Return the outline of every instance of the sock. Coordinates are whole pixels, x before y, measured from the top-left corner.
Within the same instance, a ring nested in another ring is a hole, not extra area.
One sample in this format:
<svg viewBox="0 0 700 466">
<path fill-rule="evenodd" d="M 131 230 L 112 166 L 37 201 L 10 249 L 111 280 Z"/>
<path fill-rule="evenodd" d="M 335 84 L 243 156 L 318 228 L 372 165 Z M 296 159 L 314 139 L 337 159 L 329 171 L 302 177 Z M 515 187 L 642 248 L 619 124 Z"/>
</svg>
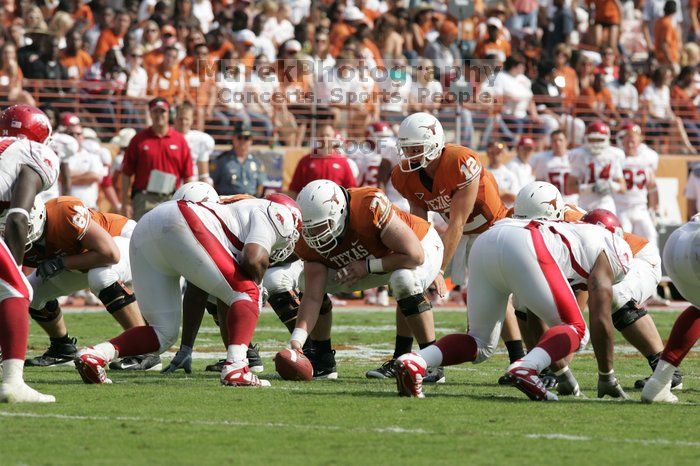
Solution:
<svg viewBox="0 0 700 466">
<path fill-rule="evenodd" d="M 435 344 L 436 342 L 436 340 L 432 340 L 432 341 L 426 343 L 420 344 L 419 342 L 419 347 L 421 350 Z"/>
<path fill-rule="evenodd" d="M 156 352 L 159 352 L 161 344 L 153 327 L 149 326 L 138 326 L 127 330 L 118 336 L 108 341 L 113 345 L 117 354 L 122 357 L 134 356 Z M 98 349 L 99 345 L 94 347 Z"/>
<path fill-rule="evenodd" d="M 475 360 L 478 353 L 478 347 L 475 339 L 467 334 L 452 334 L 444 337 L 437 341 L 435 345 L 439 348 L 442 354 L 442 360 L 440 365 L 445 366 L 456 365 L 461 363 Z"/>
<path fill-rule="evenodd" d="M 15 359 L 24 361 L 26 355 L 27 343 L 29 331 L 29 301 L 24 298 L 8 298 L 0 301 L 0 347 L 2 351 L 4 359 Z"/>
<path fill-rule="evenodd" d="M 413 338 L 399 335 L 396 335 L 395 340 L 395 348 L 393 356 L 394 360 L 395 359 L 404 354 L 408 353 L 412 351 Z"/>
<path fill-rule="evenodd" d="M 523 358 L 517 362 L 518 364 L 529 368 L 536 369 L 539 374 L 544 368 L 549 366 L 553 360 L 548 353 L 548 352 L 538 346 L 534 348 Z"/>
<path fill-rule="evenodd" d="M 557 325 L 549 329 L 543 334 L 538 343 L 537 347 L 545 351 L 548 355 L 551 361 L 557 361 L 567 356 L 576 350 L 580 345 L 581 339 L 577 333 L 569 325 Z M 551 363 L 549 362 L 543 366 L 537 368 L 541 371 Z M 526 357 L 522 359 L 527 359 L 527 355 Z"/>
<path fill-rule="evenodd" d="M 233 303 L 227 312 L 226 317 L 226 321 L 228 341 L 228 348 L 232 345 L 243 345 L 247 348 L 248 344 L 252 339 L 259 314 L 259 308 L 257 302 L 240 300 Z"/>
<path fill-rule="evenodd" d="M 567 366 L 560 370 L 554 373 L 558 383 L 567 383 L 572 387 L 576 385 L 577 381 Z"/>
<path fill-rule="evenodd" d="M 505 345 L 508 352 L 510 363 L 512 363 L 516 361 L 523 358 L 525 354 L 524 348 L 522 340 L 513 340 L 511 341 L 506 341 Z"/>
<path fill-rule="evenodd" d="M 690 305 L 678 318 L 674 324 L 666 346 L 662 354 L 661 359 L 668 362 L 674 366 L 678 367 L 684 358 L 700 337 L 700 309 Z"/>
<path fill-rule="evenodd" d="M 656 368 L 662 353 L 660 352 L 647 356 L 646 358 L 651 369 L 652 369 L 653 372 Z"/>
<path fill-rule="evenodd" d="M 658 365 L 654 372 L 653 377 L 665 385 L 671 382 L 674 373 L 678 368 L 665 360 L 661 360 Z"/>
<path fill-rule="evenodd" d="M 441 367 L 443 359 L 443 355 L 441 349 L 437 345 L 433 345 L 425 348 L 419 351 L 419 353 L 424 360 L 426 361 L 427 367 Z"/>
<path fill-rule="evenodd" d="M 312 340 L 312 345 L 315 351 L 319 353 L 327 353 L 332 351 L 331 343 L 331 339 L 326 339 L 328 340 Z"/>
<path fill-rule="evenodd" d="M 227 356 L 226 361 L 233 363 L 237 365 L 243 365 L 247 364 L 247 354 L 248 346 L 244 344 L 230 344 L 227 348 Z"/>
<path fill-rule="evenodd" d="M 60 344 L 72 344 L 72 342 L 68 334 L 66 334 L 66 335 L 62 337 L 54 338 L 50 337 L 50 341 L 53 345 L 53 343 Z"/>
<path fill-rule="evenodd" d="M 104 342 L 93 346 L 93 350 L 94 349 L 101 352 L 107 359 L 109 361 L 116 359 L 119 355 L 118 351 L 112 343 L 108 342 Z"/>
<path fill-rule="evenodd" d="M 18 383 L 23 383 L 23 377 L 24 359 L 4 359 L 2 362 L 2 383 L 8 385 Z"/>
</svg>

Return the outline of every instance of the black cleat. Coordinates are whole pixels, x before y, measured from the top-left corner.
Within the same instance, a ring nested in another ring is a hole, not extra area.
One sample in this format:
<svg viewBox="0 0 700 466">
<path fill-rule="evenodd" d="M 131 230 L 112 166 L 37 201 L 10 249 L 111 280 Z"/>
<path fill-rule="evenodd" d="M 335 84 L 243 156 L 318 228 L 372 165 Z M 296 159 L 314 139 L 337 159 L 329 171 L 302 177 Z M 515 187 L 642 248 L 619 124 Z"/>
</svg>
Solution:
<svg viewBox="0 0 700 466">
<path fill-rule="evenodd" d="M 423 383 L 434 384 L 441 384 L 445 383 L 445 376 L 443 367 L 431 368 L 427 368 L 425 376 L 423 378 Z"/>
<path fill-rule="evenodd" d="M 226 362 L 226 359 L 221 359 L 214 363 L 206 366 L 205 368 L 205 372 L 221 372 Z"/>
<path fill-rule="evenodd" d="M 678 367 L 674 372 L 672 377 L 671 386 L 671 390 L 682 390 L 683 386 L 683 380 L 682 375 Z M 643 389 L 649 377 L 635 381 L 634 388 L 637 389 Z"/>
<path fill-rule="evenodd" d="M 315 350 L 308 355 L 307 356 L 311 361 L 314 371 L 313 379 L 337 379 L 338 377 L 337 368 L 335 358 L 335 349 L 328 352 L 320 353 Z"/>
<path fill-rule="evenodd" d="M 109 364 L 109 368 L 112 370 L 135 371 L 160 371 L 162 368 L 162 363 L 159 355 L 153 354 L 148 354 L 144 355 L 126 357 L 118 361 L 114 361 Z"/>
<path fill-rule="evenodd" d="M 368 371 L 365 374 L 367 378 L 380 379 L 395 378 L 396 374 L 394 364 L 396 360 L 392 358 L 384 363 L 379 368 Z"/>
<path fill-rule="evenodd" d="M 44 367 L 71 364 L 77 353 L 77 349 L 75 345 L 77 341 L 75 338 L 71 338 L 69 343 L 61 343 L 51 342 L 50 346 L 44 354 L 40 356 L 25 360 L 25 366 L 30 367 Z"/>
<path fill-rule="evenodd" d="M 251 371 L 255 373 L 263 372 L 264 368 L 262 359 L 259 353 L 259 345 L 251 343 L 248 348 L 247 353 L 248 364 Z"/>
</svg>

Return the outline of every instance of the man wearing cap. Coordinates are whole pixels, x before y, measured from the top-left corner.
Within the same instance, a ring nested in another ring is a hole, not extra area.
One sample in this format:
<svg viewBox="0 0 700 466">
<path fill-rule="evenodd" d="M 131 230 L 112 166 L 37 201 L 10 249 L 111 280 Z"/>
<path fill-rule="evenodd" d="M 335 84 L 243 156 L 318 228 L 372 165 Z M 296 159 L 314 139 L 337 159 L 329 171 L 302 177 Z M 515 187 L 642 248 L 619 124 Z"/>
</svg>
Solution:
<svg viewBox="0 0 700 466">
<path fill-rule="evenodd" d="M 236 33 L 234 40 L 234 46 L 236 51 L 237 51 L 240 62 L 244 65 L 246 69 L 251 69 L 255 59 L 255 55 L 256 35 L 251 30 L 245 29 Z"/>
<path fill-rule="evenodd" d="M 489 56 L 497 56 L 500 62 L 504 62 L 507 57 L 511 55 L 511 44 L 502 34 L 503 25 L 500 19 L 491 16 L 487 21 L 487 37 L 478 43 L 474 53 L 477 58 L 485 58 Z"/>
<path fill-rule="evenodd" d="M 535 150 L 535 144 L 534 140 L 528 137 L 521 137 L 517 146 L 517 155 L 506 164 L 506 167 L 513 173 L 515 180 L 514 192 L 515 194 L 526 185 L 536 180 L 529 161 Z"/>
<path fill-rule="evenodd" d="M 122 165 L 122 209 L 123 215 L 139 220 L 143 215 L 171 197 L 176 188 L 182 183 L 194 180 L 192 158 L 189 147 L 183 135 L 170 127 L 168 121 L 170 106 L 167 101 L 161 98 L 155 98 L 149 102 L 149 112 L 153 123 L 150 127 L 140 132 L 132 139 L 127 148 Z"/>
<path fill-rule="evenodd" d="M 221 154 L 211 166 L 211 176 L 215 190 L 221 195 L 246 194 L 259 197 L 263 195 L 266 172 L 264 165 L 250 153 L 252 138 L 251 126 L 246 122 L 238 121 L 234 125 L 232 149 Z"/>
<path fill-rule="evenodd" d="M 358 7 L 354 6 L 350 6 L 345 8 L 342 19 L 344 21 L 336 23 L 332 26 L 330 33 L 330 49 L 331 55 L 336 56 L 339 54 L 347 38 L 355 33 L 357 25 L 365 21 L 366 17 Z"/>
</svg>

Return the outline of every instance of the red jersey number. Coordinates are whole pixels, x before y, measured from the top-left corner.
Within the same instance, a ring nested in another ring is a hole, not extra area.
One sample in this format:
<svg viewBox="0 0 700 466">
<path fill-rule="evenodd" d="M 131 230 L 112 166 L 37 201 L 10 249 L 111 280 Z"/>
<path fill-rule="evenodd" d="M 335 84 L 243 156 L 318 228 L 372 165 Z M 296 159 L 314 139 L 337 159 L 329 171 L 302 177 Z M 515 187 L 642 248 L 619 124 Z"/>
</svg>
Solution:
<svg viewBox="0 0 700 466">
<path fill-rule="evenodd" d="M 641 169 L 637 169 L 636 171 L 629 169 L 623 169 L 623 174 L 626 184 L 627 190 L 632 190 L 636 186 L 640 190 L 644 189 L 647 184 L 647 174 L 645 170 Z"/>
</svg>

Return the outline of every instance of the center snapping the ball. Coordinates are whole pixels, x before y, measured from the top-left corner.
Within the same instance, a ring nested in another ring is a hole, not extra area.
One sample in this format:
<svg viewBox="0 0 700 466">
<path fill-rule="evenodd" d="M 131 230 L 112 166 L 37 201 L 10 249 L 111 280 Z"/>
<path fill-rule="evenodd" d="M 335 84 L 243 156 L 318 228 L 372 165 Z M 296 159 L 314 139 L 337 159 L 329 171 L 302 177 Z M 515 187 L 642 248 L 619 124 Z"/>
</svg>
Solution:
<svg viewBox="0 0 700 466">
<path fill-rule="evenodd" d="M 313 368 L 310 361 L 303 353 L 299 353 L 293 349 L 285 348 L 277 353 L 274 358 L 275 366 L 277 372 L 284 380 L 303 381 L 308 381 L 313 379 Z"/>
</svg>

